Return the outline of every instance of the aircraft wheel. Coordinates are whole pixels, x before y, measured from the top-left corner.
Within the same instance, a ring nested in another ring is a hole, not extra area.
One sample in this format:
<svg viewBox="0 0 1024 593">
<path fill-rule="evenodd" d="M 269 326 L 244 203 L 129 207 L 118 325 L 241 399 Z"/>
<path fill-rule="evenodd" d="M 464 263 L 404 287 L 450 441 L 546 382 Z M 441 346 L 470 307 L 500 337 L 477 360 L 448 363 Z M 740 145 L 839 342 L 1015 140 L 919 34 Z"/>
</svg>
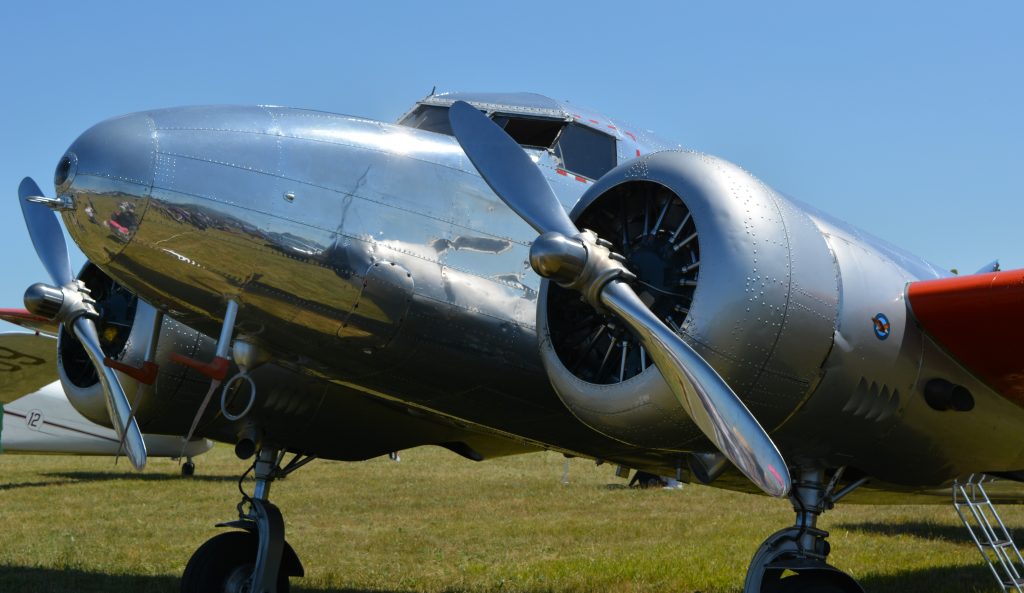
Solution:
<svg viewBox="0 0 1024 593">
<path fill-rule="evenodd" d="M 233 531 L 219 534 L 210 539 L 197 549 L 186 566 L 181 583 L 181 593 L 244 593 L 249 591 L 258 546 L 257 535 L 242 531 Z M 289 580 L 284 570 L 278 572 L 277 593 L 288 593 L 290 589 Z"/>
<path fill-rule="evenodd" d="M 194 475 L 195 471 L 195 465 L 192 461 L 188 461 L 182 465 L 181 470 L 181 475 L 186 477 L 190 477 Z"/>
<path fill-rule="evenodd" d="M 776 593 L 850 593 L 850 589 L 846 588 L 828 573 L 811 572 L 811 573 L 798 574 L 781 579 L 777 584 Z"/>
</svg>

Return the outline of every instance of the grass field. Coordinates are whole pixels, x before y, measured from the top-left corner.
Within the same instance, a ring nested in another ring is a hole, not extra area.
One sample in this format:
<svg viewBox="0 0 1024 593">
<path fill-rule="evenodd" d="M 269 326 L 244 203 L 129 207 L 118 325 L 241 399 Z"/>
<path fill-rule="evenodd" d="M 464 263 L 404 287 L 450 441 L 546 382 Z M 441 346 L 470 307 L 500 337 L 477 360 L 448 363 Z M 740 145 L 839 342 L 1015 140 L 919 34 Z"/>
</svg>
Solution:
<svg viewBox="0 0 1024 593">
<path fill-rule="evenodd" d="M 293 591 L 410 593 L 419 592 L 588 592 L 711 593 L 740 591 L 747 562 L 764 537 L 793 521 L 788 502 L 694 486 L 675 491 L 626 489 L 611 467 L 571 459 L 568 485 L 561 485 L 564 458 L 547 452 L 474 464 L 438 448 L 403 451 L 400 464 L 382 458 L 361 463 L 316 461 L 272 487 L 272 499 L 285 513 L 289 539 L 306 566 L 307 577 L 293 580 Z M 235 518 L 238 474 L 248 466 L 222 445 L 197 460 L 197 476 L 182 479 L 174 462 L 156 458 L 142 475 L 102 458 L 0 456 L 0 592 L 45 591 L 177 592 L 179 575 L 194 549 L 218 531 L 214 523 Z M 821 526 L 831 532 L 832 562 L 856 577 L 870 593 L 998 592 L 998 588 L 950 506 L 868 507 L 845 505 L 825 515 Z M 1003 517 L 1012 528 L 1024 524 L 1024 509 L 1006 507 Z"/>
</svg>

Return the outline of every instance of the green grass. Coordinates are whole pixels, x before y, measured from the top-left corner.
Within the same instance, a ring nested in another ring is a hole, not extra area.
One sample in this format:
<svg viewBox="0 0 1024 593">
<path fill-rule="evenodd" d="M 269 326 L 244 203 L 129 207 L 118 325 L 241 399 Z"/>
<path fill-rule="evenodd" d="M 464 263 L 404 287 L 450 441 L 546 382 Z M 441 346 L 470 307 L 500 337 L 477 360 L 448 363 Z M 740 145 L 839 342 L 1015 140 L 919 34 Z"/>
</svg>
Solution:
<svg viewBox="0 0 1024 593">
<path fill-rule="evenodd" d="M 629 490 L 609 466 L 578 459 L 570 461 L 570 483 L 562 486 L 563 457 L 545 453 L 474 463 L 434 447 L 403 451 L 400 464 L 382 458 L 361 463 L 316 461 L 272 487 L 272 499 L 285 514 L 289 539 L 306 566 L 307 577 L 293 580 L 293 590 L 346 592 L 588 592 L 711 593 L 740 591 L 748 561 L 763 538 L 793 521 L 788 502 L 690 485 L 679 491 Z M 176 463 L 156 458 L 142 475 L 102 458 L 0 456 L 0 515 L 4 519 L 0 544 L 0 591 L 178 591 L 178 577 L 194 549 L 218 531 L 214 523 L 235 518 L 237 475 L 248 465 L 234 458 L 229 448 L 220 446 L 197 460 L 197 476 L 180 479 Z M 821 526 L 831 532 L 831 562 L 858 578 L 868 592 L 997 592 L 997 588 L 950 506 L 841 506 L 825 515 Z M 1005 507 L 1004 517 L 1011 528 L 1024 523 L 1024 509 Z"/>
</svg>

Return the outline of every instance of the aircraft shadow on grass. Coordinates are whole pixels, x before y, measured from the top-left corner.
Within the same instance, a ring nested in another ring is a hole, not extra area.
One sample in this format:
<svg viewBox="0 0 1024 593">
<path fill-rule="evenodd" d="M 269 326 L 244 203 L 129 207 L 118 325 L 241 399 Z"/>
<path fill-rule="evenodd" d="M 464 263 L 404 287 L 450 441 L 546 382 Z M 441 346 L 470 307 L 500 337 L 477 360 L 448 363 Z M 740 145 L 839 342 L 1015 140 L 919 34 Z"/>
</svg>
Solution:
<svg viewBox="0 0 1024 593">
<path fill-rule="evenodd" d="M 921 539 L 942 541 L 970 546 L 974 546 L 964 527 L 960 524 L 954 525 L 938 524 L 919 521 L 912 522 L 892 523 L 871 522 L 855 523 L 842 523 L 834 526 L 834 530 L 842 529 L 875 535 L 892 536 L 907 535 Z M 1018 541 L 1023 534 L 1021 529 L 1016 529 L 1008 525 L 1011 535 Z"/>
<path fill-rule="evenodd" d="M 181 480 L 211 482 L 237 482 L 239 477 L 231 475 L 206 475 L 198 474 L 191 476 L 185 477 L 175 473 L 139 473 L 133 472 L 119 473 L 79 471 L 81 472 L 51 472 L 42 474 L 49 477 L 60 478 L 74 482 L 125 480 L 149 482 L 177 481 Z"/>
<path fill-rule="evenodd" d="M 0 591 L 49 592 L 63 592 L 67 591 L 116 593 L 121 592 L 144 593 L 177 593 L 180 589 L 180 579 L 176 576 L 107 574 L 76 569 L 62 569 L 8 565 L 0 565 Z M 299 586 L 301 579 L 293 579 L 291 589 L 292 593 L 415 593 L 414 591 L 352 588 L 309 589 Z"/>
<path fill-rule="evenodd" d="M 951 565 L 901 571 L 895 574 L 867 574 L 858 576 L 858 581 L 868 593 L 905 593 L 909 592 L 954 593 L 997 591 L 992 582 L 992 575 L 988 568 L 982 564 L 979 557 L 979 563 L 975 566 Z"/>
<path fill-rule="evenodd" d="M 184 480 L 206 482 L 237 482 L 238 478 L 234 476 L 196 475 L 185 477 L 175 474 L 155 474 L 88 472 L 50 472 L 42 475 L 52 479 L 40 481 L 15 482 L 0 484 L 0 492 L 24 488 L 42 487 L 101 481 L 123 480 L 155 482 L 178 480 Z"/>
<path fill-rule="evenodd" d="M 17 482 L 0 484 L 0 492 L 10 490 L 25 488 L 44 487 L 67 483 L 66 481 L 51 480 L 47 481 Z"/>
<path fill-rule="evenodd" d="M 181 585 L 177 576 L 159 576 L 107 574 L 82 570 L 0 565 L 0 590 L 7 591 L 58 592 L 70 591 L 99 592 L 177 593 Z M 986 591 L 985 586 L 992 581 L 988 569 L 981 565 L 968 567 L 955 565 L 909 570 L 890 575 L 861 574 L 859 578 L 865 590 L 871 593 L 899 593 L 916 592 L 941 593 L 962 593 L 966 591 Z M 374 589 L 345 587 L 324 589 L 301 587 L 301 579 L 293 579 L 291 590 L 295 593 L 416 593 L 408 590 Z M 559 593 L 557 586 L 543 589 L 543 593 Z"/>
</svg>

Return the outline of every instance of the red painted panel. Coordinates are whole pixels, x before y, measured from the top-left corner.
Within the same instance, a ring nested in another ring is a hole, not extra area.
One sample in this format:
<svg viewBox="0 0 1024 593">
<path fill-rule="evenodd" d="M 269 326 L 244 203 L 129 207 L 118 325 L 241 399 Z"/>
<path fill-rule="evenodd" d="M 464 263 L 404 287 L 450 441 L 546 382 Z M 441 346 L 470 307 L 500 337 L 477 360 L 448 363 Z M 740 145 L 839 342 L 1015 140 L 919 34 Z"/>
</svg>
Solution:
<svg viewBox="0 0 1024 593">
<path fill-rule="evenodd" d="M 911 283 L 907 290 L 909 307 L 922 328 L 968 369 L 1004 397 L 1024 407 L 1024 273 L 1024 269 L 998 272 Z"/>
</svg>

